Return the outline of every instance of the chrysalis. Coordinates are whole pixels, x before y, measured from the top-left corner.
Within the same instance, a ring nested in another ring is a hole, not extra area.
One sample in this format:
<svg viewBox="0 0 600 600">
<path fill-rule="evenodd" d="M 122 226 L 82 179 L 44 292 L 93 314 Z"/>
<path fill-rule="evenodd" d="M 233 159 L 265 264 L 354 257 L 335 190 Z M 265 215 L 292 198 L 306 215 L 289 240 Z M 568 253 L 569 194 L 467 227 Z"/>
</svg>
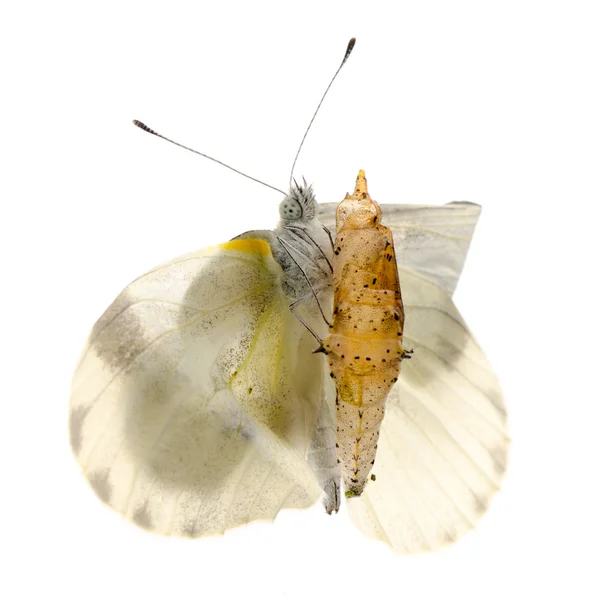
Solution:
<svg viewBox="0 0 600 600">
<path fill-rule="evenodd" d="M 353 195 L 347 195 L 337 208 L 333 266 L 334 301 L 333 320 L 324 348 L 337 389 L 336 400 L 337 430 L 336 447 L 347 497 L 361 495 L 375 461 L 380 425 L 385 413 L 385 401 L 400 372 L 400 362 L 406 355 L 402 343 L 404 313 L 392 234 L 391 230 L 383 225 L 381 208 L 370 197 L 364 172 L 360 170 Z"/>
</svg>

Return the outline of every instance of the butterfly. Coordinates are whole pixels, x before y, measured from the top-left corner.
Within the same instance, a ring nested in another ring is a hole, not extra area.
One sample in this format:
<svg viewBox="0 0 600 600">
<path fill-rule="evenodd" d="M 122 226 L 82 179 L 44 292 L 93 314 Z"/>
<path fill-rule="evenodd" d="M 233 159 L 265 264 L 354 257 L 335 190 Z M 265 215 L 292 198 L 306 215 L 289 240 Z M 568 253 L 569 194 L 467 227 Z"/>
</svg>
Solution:
<svg viewBox="0 0 600 600">
<path fill-rule="evenodd" d="M 335 384 L 324 356 L 315 350 L 317 342 L 326 338 L 333 308 L 333 235 L 336 204 L 318 204 L 311 186 L 293 181 L 279 206 L 280 222 L 274 231 L 250 231 L 220 245 L 187 254 L 155 268 L 130 283 L 93 326 L 73 378 L 69 415 L 70 441 L 74 455 L 99 499 L 142 528 L 162 534 L 196 537 L 219 533 L 257 519 L 274 519 L 281 509 L 310 507 L 321 498 L 329 514 L 340 506 L 340 487 L 335 445 Z M 506 465 L 509 442 L 502 392 L 491 368 L 452 300 L 481 208 L 471 203 L 453 203 L 442 206 L 382 205 L 383 219 L 392 232 L 405 311 L 404 342 L 415 352 L 390 391 L 381 428 L 373 476 L 361 495 L 346 501 L 352 520 L 364 534 L 387 543 L 397 552 L 422 552 L 442 548 L 473 528 L 499 487 Z"/>
</svg>

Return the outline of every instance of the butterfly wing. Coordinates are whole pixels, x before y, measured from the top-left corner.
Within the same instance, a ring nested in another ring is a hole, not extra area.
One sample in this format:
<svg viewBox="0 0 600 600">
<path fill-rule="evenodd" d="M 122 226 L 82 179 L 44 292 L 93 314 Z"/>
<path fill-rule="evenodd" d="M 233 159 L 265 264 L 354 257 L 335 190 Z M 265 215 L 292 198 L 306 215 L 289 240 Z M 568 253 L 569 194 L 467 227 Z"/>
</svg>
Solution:
<svg viewBox="0 0 600 600">
<path fill-rule="evenodd" d="M 399 379 L 388 396 L 373 473 L 377 477 L 367 485 L 362 496 L 349 500 L 348 509 L 354 522 L 367 536 L 387 542 L 397 552 L 411 553 L 436 550 L 454 541 L 474 527 L 500 485 L 506 466 L 509 443 L 506 427 L 506 412 L 499 384 L 483 352 L 468 329 L 451 298 L 462 269 L 480 210 L 479 206 L 466 203 L 455 203 L 439 207 L 382 206 L 383 221 L 393 232 L 405 311 L 404 347 L 415 350 L 411 359 L 403 361 Z M 323 223 L 332 224 L 333 207 L 325 206 Z"/>
<path fill-rule="evenodd" d="M 306 508 L 317 500 L 321 492 L 305 460 L 323 385 L 324 368 L 320 358 L 311 354 L 314 342 L 290 312 L 281 288 L 282 269 L 274 260 L 267 242 L 245 238 L 179 258 L 147 273 L 128 286 L 94 326 L 73 379 L 70 412 L 70 428 L 72 449 L 93 489 L 104 502 L 141 527 L 164 534 L 200 536 L 219 532 L 256 519 L 271 519 L 284 507 Z"/>
</svg>

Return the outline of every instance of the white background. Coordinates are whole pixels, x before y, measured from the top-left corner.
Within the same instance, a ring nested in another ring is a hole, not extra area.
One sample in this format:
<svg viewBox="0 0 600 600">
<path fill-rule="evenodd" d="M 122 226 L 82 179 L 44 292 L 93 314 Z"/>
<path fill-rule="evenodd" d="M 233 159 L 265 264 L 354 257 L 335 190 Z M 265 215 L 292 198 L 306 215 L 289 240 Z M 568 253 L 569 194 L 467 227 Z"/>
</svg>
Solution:
<svg viewBox="0 0 600 600">
<path fill-rule="evenodd" d="M 0 593 L 3 598 L 358 598 L 598 598 L 600 413 L 597 291 L 600 184 L 600 21 L 597 2 L 510 1 L 496 2 L 112 2 L 5 2 L 0 16 L 1 92 L 2 361 L 1 434 L 2 571 Z M 66 425 L 70 377 L 89 328 L 123 287 L 142 272 L 179 254 L 225 240 L 244 230 L 274 226 L 280 195 L 134 128 L 132 118 L 285 189 L 291 162 L 309 118 L 353 35 L 358 44 L 315 121 L 296 171 L 313 183 L 320 201 L 340 201 L 362 167 L 366 171 L 372 196 L 381 203 L 474 201 L 485 207 L 455 299 L 498 373 L 506 395 L 513 446 L 505 487 L 476 531 L 443 553 L 413 557 L 396 556 L 384 545 L 362 538 L 343 513 L 328 518 L 320 508 L 280 514 L 275 524 L 254 524 L 211 539 L 186 541 L 157 538 L 126 523 L 94 498 L 70 454 Z"/>
</svg>

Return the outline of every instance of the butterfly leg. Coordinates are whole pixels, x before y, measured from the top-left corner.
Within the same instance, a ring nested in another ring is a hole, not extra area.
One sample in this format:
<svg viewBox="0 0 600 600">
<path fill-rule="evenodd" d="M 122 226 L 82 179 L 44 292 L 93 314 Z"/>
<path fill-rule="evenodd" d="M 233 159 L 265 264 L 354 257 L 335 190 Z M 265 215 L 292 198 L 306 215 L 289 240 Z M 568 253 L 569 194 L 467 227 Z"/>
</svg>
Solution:
<svg viewBox="0 0 600 600">
<path fill-rule="evenodd" d="M 307 455 L 308 462 L 315 475 L 320 486 L 324 493 L 323 502 L 327 515 L 339 511 L 341 495 L 340 472 L 337 461 L 335 444 L 336 440 L 336 429 L 334 412 L 327 402 L 327 393 L 324 389 Z"/>
<path fill-rule="evenodd" d="M 319 244 L 305 229 L 288 225 L 287 224 L 286 229 L 292 231 L 300 236 L 305 236 L 309 241 L 319 252 L 322 257 L 326 262 L 331 273 L 333 273 L 333 266 L 325 253 Z M 333 248 L 333 242 L 331 239 L 331 235 L 328 230 L 324 228 L 328 233 Z M 311 262 L 317 267 L 320 266 L 311 258 Z"/>
<path fill-rule="evenodd" d="M 317 303 L 321 316 L 329 328 L 331 324 L 325 316 L 321 304 L 312 284 L 306 273 L 302 268 L 298 262 L 294 257 L 291 250 L 292 248 L 289 243 L 284 240 L 280 237 L 277 237 L 278 240 L 291 259 L 298 268 L 304 277 L 309 287 L 311 292 Z"/>
<path fill-rule="evenodd" d="M 330 231 L 327 227 L 323 225 L 323 230 L 325 231 L 329 238 L 331 244 L 332 250 L 333 250 L 335 246 L 333 238 Z"/>
<path fill-rule="evenodd" d="M 298 305 L 305 301 L 306 297 L 303 297 L 290 304 L 289 308 L 292 313 L 298 320 L 312 335 L 319 344 L 319 348 L 323 348 L 323 340 L 319 338 L 319 337 L 300 315 L 295 310 Z"/>
</svg>

